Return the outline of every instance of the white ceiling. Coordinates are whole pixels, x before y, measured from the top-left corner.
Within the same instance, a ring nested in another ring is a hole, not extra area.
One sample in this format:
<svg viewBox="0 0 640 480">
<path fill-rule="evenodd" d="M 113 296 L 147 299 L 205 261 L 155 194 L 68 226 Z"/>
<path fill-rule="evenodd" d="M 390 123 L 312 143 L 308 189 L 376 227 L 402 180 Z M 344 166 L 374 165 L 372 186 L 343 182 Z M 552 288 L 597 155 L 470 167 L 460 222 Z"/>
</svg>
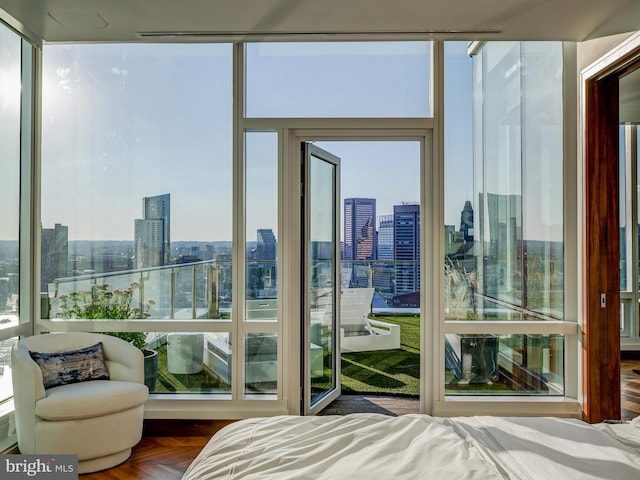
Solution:
<svg viewBox="0 0 640 480">
<path fill-rule="evenodd" d="M 423 34 L 429 38 L 477 40 L 501 39 L 534 40 L 562 40 L 579 41 L 612 34 L 640 30 L 640 0 L 107 0 L 0 0 L 0 17 L 11 16 L 13 26 L 35 38 L 50 42 L 115 41 L 135 41 L 141 38 L 163 40 L 176 39 L 166 33 L 194 34 L 178 37 L 186 41 L 214 39 L 226 40 L 233 38 L 294 39 L 368 38 L 373 34 L 384 33 L 396 38 L 404 38 L 408 35 Z M 161 32 L 159 37 L 147 37 L 139 35 L 146 32 Z M 333 34 L 350 34 L 337 37 Z"/>
</svg>

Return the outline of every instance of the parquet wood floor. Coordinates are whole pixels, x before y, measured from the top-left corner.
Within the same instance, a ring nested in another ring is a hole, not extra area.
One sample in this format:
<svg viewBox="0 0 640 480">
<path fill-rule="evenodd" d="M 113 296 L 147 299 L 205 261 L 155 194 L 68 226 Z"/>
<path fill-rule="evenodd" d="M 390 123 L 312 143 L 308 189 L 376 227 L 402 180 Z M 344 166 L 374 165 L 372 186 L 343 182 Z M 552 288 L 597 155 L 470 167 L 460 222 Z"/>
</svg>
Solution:
<svg viewBox="0 0 640 480">
<path fill-rule="evenodd" d="M 79 476 L 81 480 L 179 480 L 188 466 L 209 440 L 214 433 L 233 421 L 171 420 L 146 420 L 142 441 L 134 448 L 130 459 L 121 465 L 108 470 Z M 419 412 L 419 400 L 395 397 L 357 396 L 343 395 L 324 410 L 321 415 L 342 414 L 366 411 L 397 415 Z M 622 401 L 622 419 L 629 419 L 640 415 L 640 375 L 633 372 L 633 369 L 640 369 L 640 359 L 621 361 Z"/>
<path fill-rule="evenodd" d="M 640 359 L 627 360 L 623 359 L 621 362 L 621 418 L 628 420 L 640 415 L 640 374 L 633 372 L 634 369 L 640 369 Z"/>
<path fill-rule="evenodd" d="M 194 420 L 146 420 L 142 440 L 134 447 L 131 457 L 124 463 L 111 469 L 78 476 L 82 480 L 179 480 L 189 465 L 206 444 L 215 432 L 232 422 L 232 420 L 208 421 Z"/>
</svg>

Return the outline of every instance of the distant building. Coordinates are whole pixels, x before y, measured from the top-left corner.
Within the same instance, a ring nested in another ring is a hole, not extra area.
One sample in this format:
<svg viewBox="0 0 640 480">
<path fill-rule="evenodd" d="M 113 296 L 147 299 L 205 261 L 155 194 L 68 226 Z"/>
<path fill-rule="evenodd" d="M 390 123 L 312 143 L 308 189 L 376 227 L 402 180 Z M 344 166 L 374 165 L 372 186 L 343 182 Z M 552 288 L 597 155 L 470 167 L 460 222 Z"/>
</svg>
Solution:
<svg viewBox="0 0 640 480">
<path fill-rule="evenodd" d="M 112 272 L 128 270 L 132 270 L 132 263 L 129 255 L 108 253 L 101 254 L 97 253 L 93 257 L 91 262 L 95 271 L 99 273 L 108 272 Z"/>
<path fill-rule="evenodd" d="M 378 217 L 377 248 L 377 256 L 380 261 L 373 264 L 373 270 L 371 274 L 372 284 L 376 291 L 380 300 L 388 300 L 393 296 L 394 288 L 395 266 L 392 261 L 394 260 L 394 214 L 384 215 Z"/>
<path fill-rule="evenodd" d="M 9 277 L 0 277 L 0 313 L 4 313 L 9 311 L 8 301 L 9 297 Z"/>
<path fill-rule="evenodd" d="M 247 295 L 250 298 L 274 298 L 278 295 L 277 288 L 277 266 L 276 261 L 278 257 L 278 245 L 272 229 L 268 228 L 259 228 L 256 233 L 256 246 L 252 254 L 254 262 L 250 263 L 247 273 L 247 284 L 248 288 Z"/>
<path fill-rule="evenodd" d="M 378 217 L 378 233 L 377 238 L 378 242 L 377 249 L 377 260 L 394 260 L 394 215 L 383 215 Z"/>
<path fill-rule="evenodd" d="M 180 255 L 176 260 L 175 264 L 184 264 L 200 262 L 202 261 L 202 259 L 196 255 Z"/>
<path fill-rule="evenodd" d="M 420 291 L 420 204 L 403 204 L 394 206 L 394 257 L 396 261 L 396 278 L 395 295 L 400 295 Z"/>
<path fill-rule="evenodd" d="M 262 298 L 272 298 L 277 296 L 277 267 L 276 263 L 277 257 L 277 241 L 272 229 L 257 229 L 257 236 L 255 258 L 257 263 L 255 267 L 257 278 L 255 286 L 258 291 L 257 297 Z"/>
<path fill-rule="evenodd" d="M 473 256 L 471 250 L 473 249 L 474 231 L 474 227 L 473 208 L 471 202 L 467 200 L 464 205 L 461 215 L 460 227 L 459 231 L 455 231 L 455 225 L 445 225 L 445 253 L 449 258 L 459 260 L 465 260 Z"/>
<path fill-rule="evenodd" d="M 474 222 L 473 208 L 471 203 L 468 199 L 464 205 L 463 209 L 461 212 L 461 217 L 460 230 L 463 234 L 465 242 L 473 242 L 474 228 L 473 229 Z"/>
<path fill-rule="evenodd" d="M 277 257 L 277 245 L 275 236 L 272 229 L 258 229 L 257 232 L 256 255 L 256 259 L 259 260 L 275 261 Z"/>
<path fill-rule="evenodd" d="M 376 223 L 376 200 L 371 198 L 349 198 L 344 200 L 344 241 L 343 260 L 373 260 L 377 259 Z"/>
<path fill-rule="evenodd" d="M 478 264 L 480 270 L 478 275 L 479 287 L 478 291 L 485 295 L 509 301 L 513 300 L 515 292 L 521 292 L 522 286 L 523 233 L 522 220 L 522 195 L 504 195 L 488 193 L 479 193 L 479 205 L 486 205 L 486 212 L 483 222 L 479 222 L 480 232 L 476 239 L 477 246 L 482 248 L 482 262 Z"/>
<path fill-rule="evenodd" d="M 54 279 L 69 276 L 69 257 L 68 234 L 68 227 L 60 224 L 56 224 L 52 229 L 43 228 L 41 235 L 41 292 L 48 292 L 48 284 L 52 283 Z"/>
<path fill-rule="evenodd" d="M 464 240 L 463 237 L 463 233 L 455 230 L 455 225 L 445 225 L 444 232 L 445 230 L 445 254 L 448 256 L 452 256 L 456 254 Z"/>
<path fill-rule="evenodd" d="M 134 226 L 135 230 L 134 245 L 136 264 L 136 268 L 142 268 L 166 265 L 170 264 L 170 193 L 156 196 L 143 198 L 143 219 L 135 219 Z"/>
<path fill-rule="evenodd" d="M 143 268 L 164 265 L 164 259 L 162 231 L 163 227 L 162 220 L 140 219 L 135 219 L 135 238 L 134 236 L 136 265 L 137 268 Z"/>
</svg>

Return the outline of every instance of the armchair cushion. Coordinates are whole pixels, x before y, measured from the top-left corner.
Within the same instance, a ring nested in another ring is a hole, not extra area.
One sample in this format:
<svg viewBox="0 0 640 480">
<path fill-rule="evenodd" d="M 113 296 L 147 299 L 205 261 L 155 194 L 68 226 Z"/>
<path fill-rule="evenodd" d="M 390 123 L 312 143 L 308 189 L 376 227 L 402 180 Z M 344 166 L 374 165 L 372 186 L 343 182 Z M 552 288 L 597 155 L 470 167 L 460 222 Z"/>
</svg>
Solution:
<svg viewBox="0 0 640 480">
<path fill-rule="evenodd" d="M 105 362 L 102 341 L 94 345 L 76 350 L 56 353 L 42 353 L 33 351 L 29 352 L 31 357 L 38 365 L 42 372 L 44 388 L 48 389 L 53 387 L 92 380 L 109 380 L 109 373 Z"/>
<path fill-rule="evenodd" d="M 37 417 L 50 421 L 57 421 L 78 420 L 108 415 L 132 409 L 144 403 L 149 395 L 146 385 L 133 382 L 107 381 L 90 381 L 49 389 L 45 398 L 41 399 L 36 403 L 35 412 Z"/>
</svg>

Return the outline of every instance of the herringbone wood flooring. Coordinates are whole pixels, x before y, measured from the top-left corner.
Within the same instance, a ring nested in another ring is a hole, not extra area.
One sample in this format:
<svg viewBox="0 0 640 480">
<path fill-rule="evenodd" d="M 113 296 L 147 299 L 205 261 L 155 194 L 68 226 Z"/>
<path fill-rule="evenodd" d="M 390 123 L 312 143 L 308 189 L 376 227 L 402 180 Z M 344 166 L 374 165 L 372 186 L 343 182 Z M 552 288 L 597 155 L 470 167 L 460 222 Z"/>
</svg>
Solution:
<svg viewBox="0 0 640 480">
<path fill-rule="evenodd" d="M 134 447 L 131 457 L 121 465 L 104 471 L 79 476 L 81 480 L 179 480 L 188 466 L 202 449 L 216 431 L 233 422 L 229 420 L 214 421 L 156 420 L 146 420 L 142 440 Z"/>
<path fill-rule="evenodd" d="M 621 397 L 621 418 L 628 420 L 640 415 L 640 375 L 632 371 L 635 369 L 640 369 L 640 359 L 621 360 L 621 384 L 622 388 Z"/>
</svg>

